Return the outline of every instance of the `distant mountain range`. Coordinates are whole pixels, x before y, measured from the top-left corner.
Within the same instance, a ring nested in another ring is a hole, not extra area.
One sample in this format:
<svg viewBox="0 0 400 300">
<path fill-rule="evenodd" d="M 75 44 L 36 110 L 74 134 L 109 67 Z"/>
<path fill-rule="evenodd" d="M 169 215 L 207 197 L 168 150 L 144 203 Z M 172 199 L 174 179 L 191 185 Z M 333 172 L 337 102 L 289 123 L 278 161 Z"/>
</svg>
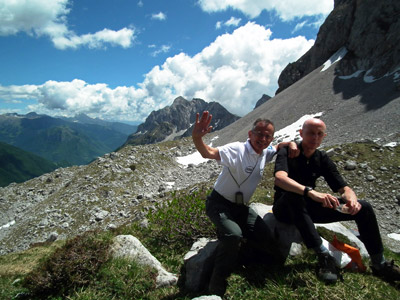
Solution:
<svg viewBox="0 0 400 300">
<path fill-rule="evenodd" d="M 139 125 L 136 133 L 130 135 L 125 144 L 138 145 L 151 144 L 159 142 L 177 139 L 191 135 L 193 125 L 196 118 L 196 113 L 201 113 L 206 110 L 210 112 L 213 116 L 211 126 L 213 126 L 213 130 L 219 130 L 229 125 L 239 119 L 240 117 L 230 113 L 223 106 L 216 102 L 207 102 L 201 99 L 193 99 L 189 101 L 182 97 L 178 97 L 173 101 L 172 105 L 156 111 L 154 111 L 146 118 L 145 122 Z"/>
<path fill-rule="evenodd" d="M 79 114 L 74 117 L 66 118 L 68 117 L 59 117 L 62 119 L 72 122 L 77 122 L 82 124 L 86 124 L 97 125 L 119 132 L 123 134 L 130 135 L 131 133 L 136 131 L 138 126 L 129 125 L 124 123 L 116 122 L 110 122 L 102 120 L 98 118 L 93 119 L 88 116 L 84 114 Z"/>
<path fill-rule="evenodd" d="M 98 119 L 93 119 L 82 113 L 72 118 L 43 116 L 33 112 L 24 115 L 11 113 L 0 115 L 0 186 L 5 186 L 12 182 L 21 182 L 54 170 L 59 167 L 66 167 L 74 165 L 84 165 L 107 153 L 115 151 L 125 145 L 130 144 L 139 145 L 156 143 L 161 141 L 177 139 L 191 134 L 192 126 L 195 121 L 196 114 L 208 109 L 213 115 L 212 125 L 215 131 L 221 129 L 241 118 L 230 113 L 222 106 L 216 102 L 208 103 L 201 99 L 194 99 L 190 101 L 178 96 L 174 101 L 172 105 L 151 113 L 143 124 L 136 126 L 115 122 L 109 122 Z"/>
<path fill-rule="evenodd" d="M 13 113 L 0 115 L 0 141 L 37 155 L 51 161 L 59 166 L 65 166 L 86 164 L 98 157 L 113 151 L 122 145 L 126 140 L 129 134 L 136 131 L 137 127 L 125 124 L 119 123 L 108 122 L 97 119 L 92 119 L 84 115 L 79 115 L 74 118 L 56 118 L 45 115 L 41 115 L 34 113 L 23 115 Z"/>
<path fill-rule="evenodd" d="M 4 187 L 13 182 L 19 183 L 52 171 L 56 169 L 57 165 L 47 160 L 13 146 L 0 142 L 0 187 Z"/>
</svg>

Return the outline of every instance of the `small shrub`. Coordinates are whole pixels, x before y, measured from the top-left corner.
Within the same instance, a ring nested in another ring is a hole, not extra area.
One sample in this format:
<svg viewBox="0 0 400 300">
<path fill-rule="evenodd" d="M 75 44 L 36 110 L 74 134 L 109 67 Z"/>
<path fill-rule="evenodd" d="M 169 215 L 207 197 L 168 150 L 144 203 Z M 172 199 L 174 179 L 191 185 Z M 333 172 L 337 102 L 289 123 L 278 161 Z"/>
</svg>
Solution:
<svg viewBox="0 0 400 300">
<path fill-rule="evenodd" d="M 157 236 L 157 240 L 170 243 L 186 244 L 190 244 L 198 238 L 206 236 L 215 236 L 215 228 L 209 219 L 206 215 L 205 210 L 206 193 L 192 192 L 192 193 L 177 195 L 175 193 L 173 199 L 167 204 L 161 204 L 156 207 L 156 211 L 150 212 L 147 217 L 152 224 L 156 224 L 157 228 L 156 232 Z"/>
<path fill-rule="evenodd" d="M 24 286 L 29 289 L 31 295 L 43 298 L 53 295 L 67 295 L 73 288 L 87 285 L 96 274 L 101 265 L 109 258 L 108 250 L 110 242 L 106 239 L 100 239 L 95 232 L 88 232 L 68 241 L 63 247 L 58 249 L 50 256 L 39 264 L 38 267 L 28 274 L 23 283 Z"/>
</svg>

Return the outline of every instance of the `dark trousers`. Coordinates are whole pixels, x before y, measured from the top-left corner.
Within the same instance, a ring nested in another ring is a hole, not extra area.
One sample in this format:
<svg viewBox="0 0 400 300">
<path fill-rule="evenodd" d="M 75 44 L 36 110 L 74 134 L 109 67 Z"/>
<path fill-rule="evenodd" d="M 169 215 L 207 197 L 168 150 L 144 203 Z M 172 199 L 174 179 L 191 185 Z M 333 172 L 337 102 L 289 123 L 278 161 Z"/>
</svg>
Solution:
<svg viewBox="0 0 400 300">
<path fill-rule="evenodd" d="M 280 221 L 296 225 L 304 241 L 305 245 L 309 248 L 319 247 L 322 241 L 313 223 L 329 223 L 333 222 L 354 220 L 357 224 L 360 235 L 360 239 L 364 244 L 367 250 L 370 255 L 379 254 L 383 253 L 383 246 L 375 214 L 372 207 L 367 201 L 358 200 L 362 207 L 356 215 L 345 214 L 330 208 L 324 208 L 321 204 L 314 201 L 307 197 L 289 192 L 284 192 L 274 199 L 273 212 L 276 218 Z"/>
<path fill-rule="evenodd" d="M 276 243 L 271 231 L 259 215 L 252 209 L 245 205 L 239 205 L 227 200 L 214 190 L 207 199 L 206 206 L 206 213 L 210 219 L 215 225 L 217 229 L 219 242 L 217 247 L 214 265 L 213 273 L 211 277 L 211 282 L 214 277 L 225 278 L 229 276 L 236 264 L 238 258 L 240 245 L 243 238 L 250 242 L 256 247 L 274 255 L 280 255 L 276 253 Z"/>
</svg>

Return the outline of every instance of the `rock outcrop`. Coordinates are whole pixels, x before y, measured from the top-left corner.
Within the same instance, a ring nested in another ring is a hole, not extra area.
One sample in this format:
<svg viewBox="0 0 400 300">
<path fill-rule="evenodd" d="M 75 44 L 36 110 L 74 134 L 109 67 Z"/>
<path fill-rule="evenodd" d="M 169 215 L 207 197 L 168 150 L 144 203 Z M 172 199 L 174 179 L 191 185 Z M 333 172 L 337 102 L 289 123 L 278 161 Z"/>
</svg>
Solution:
<svg viewBox="0 0 400 300">
<path fill-rule="evenodd" d="M 368 71 L 370 76 L 378 78 L 399 68 L 400 64 L 400 2 L 396 0 L 375 1 L 371 0 L 335 0 L 334 9 L 320 28 L 314 46 L 296 62 L 288 64 L 281 74 L 278 80 L 279 87 L 275 94 L 279 93 L 319 67 L 343 46 L 347 49 L 347 54 L 336 67 L 337 75 L 349 75 L 359 70 Z"/>
</svg>

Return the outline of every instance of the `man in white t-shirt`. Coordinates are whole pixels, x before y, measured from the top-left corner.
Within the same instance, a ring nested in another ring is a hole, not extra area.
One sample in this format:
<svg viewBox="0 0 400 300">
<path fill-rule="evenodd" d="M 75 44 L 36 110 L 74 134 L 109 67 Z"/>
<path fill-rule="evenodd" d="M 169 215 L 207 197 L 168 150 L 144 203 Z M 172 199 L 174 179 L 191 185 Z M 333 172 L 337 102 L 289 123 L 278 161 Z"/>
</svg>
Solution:
<svg viewBox="0 0 400 300">
<path fill-rule="evenodd" d="M 215 148 L 205 144 L 201 138 L 212 130 L 211 121 L 212 115 L 206 110 L 199 119 L 198 113 L 192 134 L 193 141 L 197 149 L 204 158 L 215 159 L 223 168 L 214 186 L 212 193 L 208 196 L 206 204 L 206 213 L 217 228 L 219 241 L 213 270 L 208 288 L 208 293 L 223 296 L 226 290 L 226 281 L 233 269 L 238 257 L 240 243 L 243 238 L 254 241 L 261 248 L 267 251 L 279 258 L 279 254 L 275 249 L 275 241 L 263 219 L 252 209 L 248 206 L 250 199 L 262 177 L 264 167 L 267 162 L 271 161 L 278 148 L 289 145 L 290 155 L 295 156 L 299 154 L 296 143 L 292 142 L 281 143 L 276 146 L 270 146 L 274 136 L 274 126 L 272 122 L 266 119 L 257 119 L 248 133 L 248 138 L 246 142 L 236 142 Z"/>
</svg>

